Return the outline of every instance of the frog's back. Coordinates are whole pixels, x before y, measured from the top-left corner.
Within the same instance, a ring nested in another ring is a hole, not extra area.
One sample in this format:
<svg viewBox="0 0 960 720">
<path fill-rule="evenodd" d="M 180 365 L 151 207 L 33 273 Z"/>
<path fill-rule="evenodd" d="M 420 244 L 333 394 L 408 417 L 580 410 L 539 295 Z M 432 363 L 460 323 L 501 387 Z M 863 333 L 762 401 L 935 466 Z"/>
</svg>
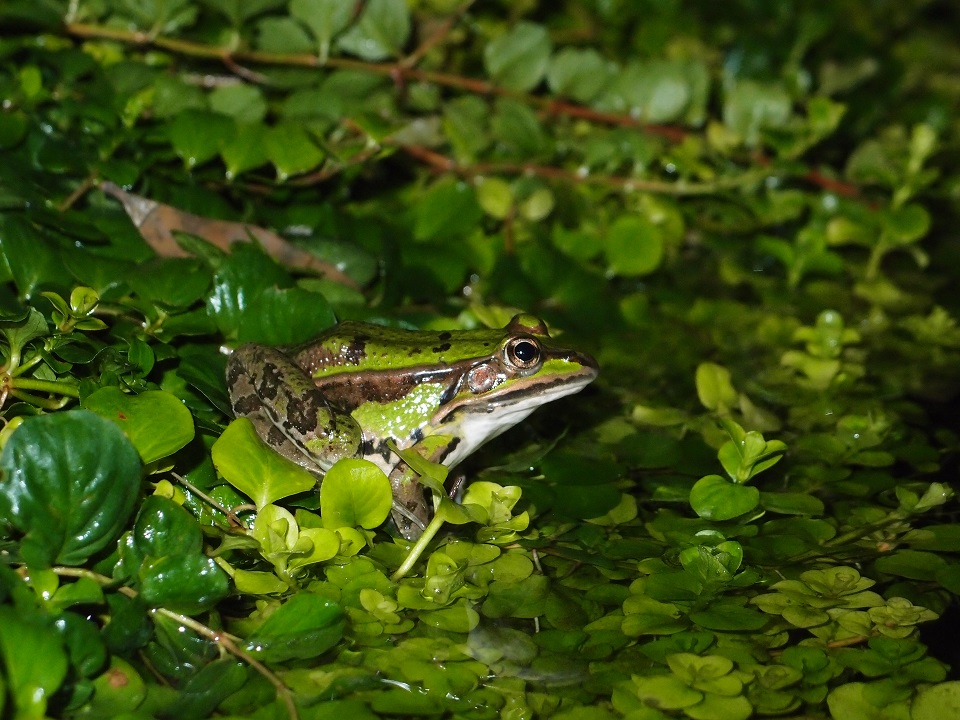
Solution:
<svg viewBox="0 0 960 720">
<path fill-rule="evenodd" d="M 466 360 L 487 356 L 495 352 L 504 335 L 504 329 L 451 330 L 445 331 L 413 331 L 376 325 L 346 320 L 313 340 L 291 349 L 291 354 L 299 366 L 316 379 L 347 373 L 374 372 L 397 373 L 417 372 L 419 368 L 451 366 Z"/>
</svg>

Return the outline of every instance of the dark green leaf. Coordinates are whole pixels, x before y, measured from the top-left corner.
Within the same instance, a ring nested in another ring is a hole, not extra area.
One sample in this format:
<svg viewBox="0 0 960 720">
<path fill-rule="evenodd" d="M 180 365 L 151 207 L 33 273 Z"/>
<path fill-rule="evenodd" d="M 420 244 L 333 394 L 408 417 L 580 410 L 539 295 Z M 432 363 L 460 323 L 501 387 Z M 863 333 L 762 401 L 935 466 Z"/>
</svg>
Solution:
<svg viewBox="0 0 960 720">
<path fill-rule="evenodd" d="M 229 586 L 227 576 L 212 559 L 202 555 L 169 555 L 152 560 L 147 560 L 141 568 L 139 576 L 140 593 L 144 602 L 153 607 L 161 607 L 187 615 L 198 614 L 210 608 L 229 594 Z"/>
<path fill-rule="evenodd" d="M 8 440 L 0 460 L 4 481 L 0 486 L 0 514 L 9 518 L 13 525 L 25 534 L 22 544 L 23 558 L 36 567 L 44 567 L 54 563 L 78 565 L 110 545 L 119 535 L 133 509 L 140 488 L 140 462 L 135 448 L 115 424 L 85 410 L 75 410 L 52 415 L 27 419 Z"/>
<path fill-rule="evenodd" d="M 339 606 L 311 593 L 301 593 L 291 597 L 247 638 L 247 650 L 260 660 L 271 663 L 294 659 L 312 658 L 321 655 L 334 646 L 342 637 L 344 625 L 343 614 Z"/>
</svg>

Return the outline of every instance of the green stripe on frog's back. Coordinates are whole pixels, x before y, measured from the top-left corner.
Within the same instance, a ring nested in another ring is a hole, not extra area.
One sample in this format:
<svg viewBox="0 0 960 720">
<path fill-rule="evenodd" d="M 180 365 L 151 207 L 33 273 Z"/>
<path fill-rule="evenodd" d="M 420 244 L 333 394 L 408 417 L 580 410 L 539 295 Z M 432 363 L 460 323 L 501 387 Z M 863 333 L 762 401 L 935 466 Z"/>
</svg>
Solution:
<svg viewBox="0 0 960 720">
<path fill-rule="evenodd" d="M 506 334 L 504 329 L 490 329 L 435 331 L 409 331 L 347 320 L 309 343 L 292 349 L 291 353 L 302 368 L 315 378 L 366 371 L 385 371 L 396 368 L 406 371 L 421 365 L 453 364 L 468 359 L 488 356 L 495 351 Z"/>
</svg>

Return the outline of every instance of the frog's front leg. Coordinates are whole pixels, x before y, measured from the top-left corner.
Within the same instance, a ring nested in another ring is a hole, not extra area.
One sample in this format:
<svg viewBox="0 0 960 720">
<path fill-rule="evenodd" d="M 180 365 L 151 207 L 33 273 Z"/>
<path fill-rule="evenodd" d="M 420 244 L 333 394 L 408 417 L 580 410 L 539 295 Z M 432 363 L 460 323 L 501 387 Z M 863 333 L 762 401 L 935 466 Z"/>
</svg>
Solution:
<svg viewBox="0 0 960 720">
<path fill-rule="evenodd" d="M 394 467 L 389 476 L 394 498 L 392 519 L 398 530 L 405 539 L 415 541 L 419 539 L 431 518 L 433 504 L 430 492 L 425 492 L 424 484 L 419 481 L 417 473 L 403 461 L 399 461 Z M 438 435 L 431 435 L 409 448 L 431 463 L 441 463 L 459 441 L 453 437 Z M 442 491 L 437 487 L 436 492 Z"/>
<path fill-rule="evenodd" d="M 311 377 L 279 349 L 250 343 L 239 348 L 230 357 L 227 367 L 227 384 L 235 416 L 249 418 L 260 436 L 271 448 L 319 477 L 340 458 L 361 456 L 362 430 L 350 415 L 332 406 L 316 386 Z"/>
</svg>

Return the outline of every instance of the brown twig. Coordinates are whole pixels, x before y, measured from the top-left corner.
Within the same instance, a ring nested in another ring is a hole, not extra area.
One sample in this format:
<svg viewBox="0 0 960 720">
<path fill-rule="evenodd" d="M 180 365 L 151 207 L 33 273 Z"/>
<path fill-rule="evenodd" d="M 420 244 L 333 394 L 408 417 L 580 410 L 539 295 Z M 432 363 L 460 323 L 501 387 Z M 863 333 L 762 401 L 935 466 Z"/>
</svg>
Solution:
<svg viewBox="0 0 960 720">
<path fill-rule="evenodd" d="M 573 171 L 552 166 L 543 166 L 530 163 L 478 163 L 471 165 L 459 165 L 451 158 L 421 146 L 404 145 L 400 148 L 409 155 L 440 173 L 452 172 L 466 179 L 492 175 L 524 175 L 579 184 L 603 186 L 615 189 L 685 196 L 708 194 L 744 184 L 755 183 L 770 171 L 748 171 L 738 176 L 705 183 L 695 183 L 682 180 L 670 182 L 612 175 L 596 175 L 582 171 Z"/>
<path fill-rule="evenodd" d="M 476 0 L 467 0 L 452 13 L 439 23 L 432 33 L 411 53 L 400 62 L 402 66 L 412 68 L 432 49 L 443 41 L 473 4 Z"/>
<path fill-rule="evenodd" d="M 631 128 L 673 142 L 681 141 L 690 134 L 681 127 L 647 123 L 628 114 L 604 112 L 563 100 L 510 90 L 486 81 L 438 71 L 423 70 L 412 66 L 411 59 L 418 61 L 430 47 L 429 43 L 441 41 L 449 31 L 445 25 L 432 35 L 404 61 L 396 63 L 380 63 L 342 57 L 322 59 L 310 53 L 276 53 L 211 46 L 202 43 L 83 23 L 66 23 L 65 28 L 67 33 L 80 38 L 98 38 L 138 45 L 148 45 L 188 56 L 220 61 L 229 68 L 236 68 L 241 63 L 355 70 L 390 77 L 399 87 L 410 81 L 430 83 L 479 95 L 511 98 L 535 107 L 550 115 L 580 119 L 603 125 Z M 642 189 L 647 185 L 651 191 L 683 195 L 711 192 L 711 184 L 703 184 L 700 189 L 670 189 L 671 184 L 612 177 L 605 180 L 597 176 L 588 176 L 579 181 Z M 818 171 L 812 169 L 803 176 L 804 180 L 827 191 L 848 197 L 857 197 L 859 193 L 857 186 L 827 177 Z M 554 171 L 569 179 L 579 179 L 568 172 L 552 168 L 523 166 L 522 171 L 545 176 Z M 450 29 L 472 3 L 467 2 L 449 18 Z M 757 164 L 769 164 L 769 159 L 758 153 Z M 324 179 L 336 171 L 320 172 L 317 177 Z M 511 172 L 510 168 L 504 167 L 504 172 Z M 517 167 L 512 172 L 521 172 Z"/>
</svg>

